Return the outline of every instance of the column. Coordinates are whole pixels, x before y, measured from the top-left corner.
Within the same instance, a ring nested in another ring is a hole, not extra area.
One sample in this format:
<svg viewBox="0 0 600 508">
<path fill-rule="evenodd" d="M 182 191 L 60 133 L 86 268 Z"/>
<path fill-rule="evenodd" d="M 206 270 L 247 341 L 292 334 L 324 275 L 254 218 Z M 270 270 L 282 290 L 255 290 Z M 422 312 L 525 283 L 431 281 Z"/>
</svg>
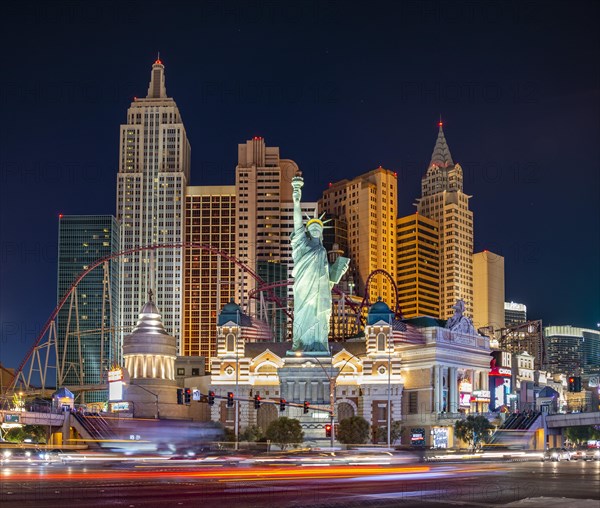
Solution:
<svg viewBox="0 0 600 508">
<path fill-rule="evenodd" d="M 450 412 L 454 413 L 458 413 L 458 397 L 457 374 L 457 367 L 451 367 L 449 375 L 449 390 L 450 408 Z"/>
<path fill-rule="evenodd" d="M 437 365 L 434 365 L 434 372 L 433 395 L 433 409 L 435 413 L 440 413 L 440 400 L 439 396 L 440 388 L 441 366 Z"/>
</svg>

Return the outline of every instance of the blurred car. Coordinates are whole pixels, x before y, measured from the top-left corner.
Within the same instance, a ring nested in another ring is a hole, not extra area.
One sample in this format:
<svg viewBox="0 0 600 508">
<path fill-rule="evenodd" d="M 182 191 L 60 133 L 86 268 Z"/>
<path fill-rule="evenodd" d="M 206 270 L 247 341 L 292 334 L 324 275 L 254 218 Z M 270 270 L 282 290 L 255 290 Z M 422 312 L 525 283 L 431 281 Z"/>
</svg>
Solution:
<svg viewBox="0 0 600 508">
<path fill-rule="evenodd" d="M 600 449 L 596 448 L 586 447 L 581 447 L 573 452 L 572 458 L 575 460 L 600 460 Z"/>
<path fill-rule="evenodd" d="M 545 461 L 549 460 L 553 461 L 557 461 L 565 460 L 570 461 L 572 457 L 571 453 L 568 449 L 564 448 L 550 448 L 545 451 L 542 460 Z"/>
</svg>

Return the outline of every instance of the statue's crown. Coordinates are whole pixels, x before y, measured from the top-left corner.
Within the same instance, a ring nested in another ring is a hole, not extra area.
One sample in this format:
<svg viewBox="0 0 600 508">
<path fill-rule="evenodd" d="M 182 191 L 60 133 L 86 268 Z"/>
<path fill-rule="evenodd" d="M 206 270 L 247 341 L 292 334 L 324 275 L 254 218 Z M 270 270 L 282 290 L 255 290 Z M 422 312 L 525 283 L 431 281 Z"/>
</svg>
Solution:
<svg viewBox="0 0 600 508">
<path fill-rule="evenodd" d="M 307 216 L 305 217 L 307 218 L 306 227 L 307 229 L 311 224 L 315 223 L 320 224 L 321 228 L 325 228 L 327 226 L 323 225 L 332 220 L 333 219 L 328 219 L 324 221 L 322 220 L 325 215 L 325 211 L 319 218 L 317 215 L 316 209 L 315 211 L 315 216 L 311 218 Z"/>
</svg>

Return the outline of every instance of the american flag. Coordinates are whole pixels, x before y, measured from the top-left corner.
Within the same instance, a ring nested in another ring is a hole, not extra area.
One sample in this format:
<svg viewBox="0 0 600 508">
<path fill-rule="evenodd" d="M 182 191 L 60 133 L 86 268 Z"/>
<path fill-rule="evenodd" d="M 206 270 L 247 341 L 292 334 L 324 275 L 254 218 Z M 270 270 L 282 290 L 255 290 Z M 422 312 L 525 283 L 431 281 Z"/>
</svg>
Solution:
<svg viewBox="0 0 600 508">
<path fill-rule="evenodd" d="M 265 322 L 259 319 L 255 318 L 251 318 L 251 324 L 247 326 L 243 325 L 242 328 L 242 337 L 248 342 L 268 342 L 273 341 L 272 333 L 269 325 Z"/>
<path fill-rule="evenodd" d="M 418 328 L 403 322 L 397 319 L 392 319 L 392 339 L 395 343 L 399 343 L 420 344 L 424 343 L 424 339 Z"/>
</svg>

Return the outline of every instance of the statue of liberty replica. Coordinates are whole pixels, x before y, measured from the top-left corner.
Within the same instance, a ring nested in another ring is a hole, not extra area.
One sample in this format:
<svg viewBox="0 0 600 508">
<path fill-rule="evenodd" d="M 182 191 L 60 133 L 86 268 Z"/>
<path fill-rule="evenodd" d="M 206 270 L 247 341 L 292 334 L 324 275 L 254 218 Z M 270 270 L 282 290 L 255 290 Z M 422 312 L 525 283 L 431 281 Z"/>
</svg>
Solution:
<svg viewBox="0 0 600 508">
<path fill-rule="evenodd" d="M 329 355 L 328 342 L 332 304 L 331 289 L 341 278 L 348 268 L 350 259 L 341 256 L 330 266 L 327 253 L 323 243 L 324 223 L 317 213 L 304 224 L 300 203 L 304 181 L 299 171 L 291 182 L 294 207 L 294 231 L 291 236 L 292 254 L 294 265 L 292 276 L 294 280 L 293 288 L 294 306 L 293 337 L 292 352 L 296 355 L 320 356 Z"/>
</svg>

